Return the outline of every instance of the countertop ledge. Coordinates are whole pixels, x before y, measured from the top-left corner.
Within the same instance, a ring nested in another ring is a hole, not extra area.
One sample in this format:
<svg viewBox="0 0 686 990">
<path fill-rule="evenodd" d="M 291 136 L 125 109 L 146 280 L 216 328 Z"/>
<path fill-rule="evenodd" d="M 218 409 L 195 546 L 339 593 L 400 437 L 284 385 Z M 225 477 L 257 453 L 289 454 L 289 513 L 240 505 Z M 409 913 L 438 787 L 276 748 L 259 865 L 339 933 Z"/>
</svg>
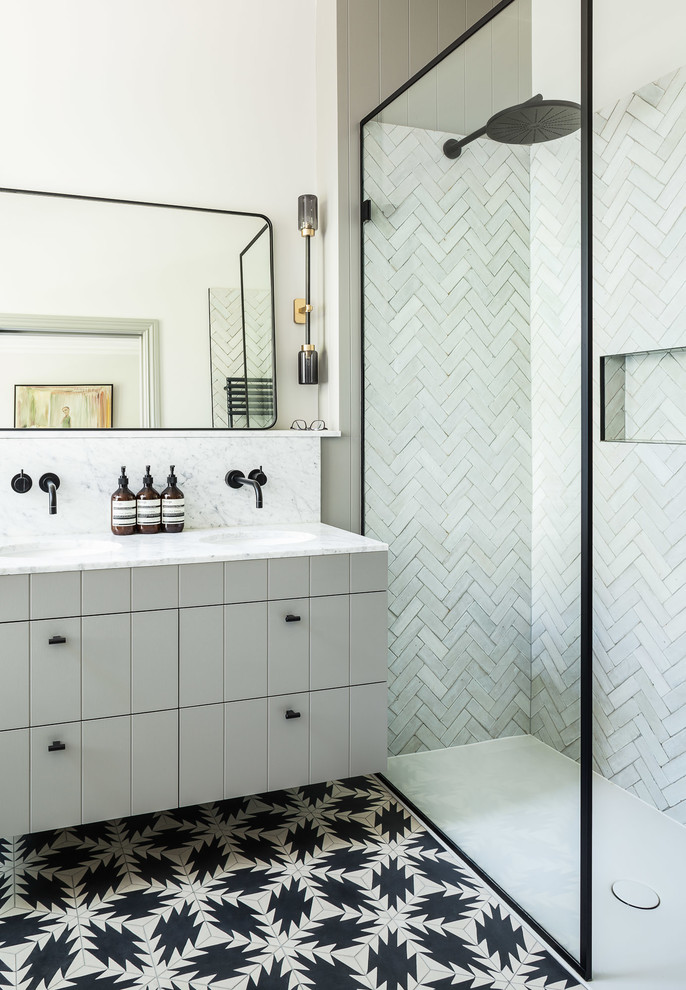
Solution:
<svg viewBox="0 0 686 990">
<path fill-rule="evenodd" d="M 281 525 L 191 530 L 178 534 L 136 535 L 125 537 L 116 537 L 110 534 L 79 534 L 31 539 L 0 537 L 0 575 L 89 570 L 207 562 L 383 551 L 389 549 L 384 543 L 321 523 L 286 523 Z"/>
</svg>

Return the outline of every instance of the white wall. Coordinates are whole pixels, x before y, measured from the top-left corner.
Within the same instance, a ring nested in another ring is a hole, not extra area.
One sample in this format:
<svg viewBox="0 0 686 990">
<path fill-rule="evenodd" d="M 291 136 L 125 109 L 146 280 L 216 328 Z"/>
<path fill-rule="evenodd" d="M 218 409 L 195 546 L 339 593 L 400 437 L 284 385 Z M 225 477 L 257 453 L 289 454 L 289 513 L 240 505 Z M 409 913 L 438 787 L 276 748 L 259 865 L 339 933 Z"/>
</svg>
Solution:
<svg viewBox="0 0 686 990">
<path fill-rule="evenodd" d="M 292 323 L 292 299 L 303 292 L 303 251 L 296 223 L 298 194 L 318 191 L 315 148 L 315 0 L 202 0 L 171 4 L 166 0 L 121 0 L 117 4 L 82 0 L 0 0 L 0 131 L 2 138 L 0 185 L 264 212 L 275 225 L 276 307 L 280 424 L 289 425 L 294 416 L 317 416 L 317 390 L 297 386 L 296 358 L 301 330 Z M 321 237 L 315 242 L 315 267 L 322 248 Z"/>
</svg>

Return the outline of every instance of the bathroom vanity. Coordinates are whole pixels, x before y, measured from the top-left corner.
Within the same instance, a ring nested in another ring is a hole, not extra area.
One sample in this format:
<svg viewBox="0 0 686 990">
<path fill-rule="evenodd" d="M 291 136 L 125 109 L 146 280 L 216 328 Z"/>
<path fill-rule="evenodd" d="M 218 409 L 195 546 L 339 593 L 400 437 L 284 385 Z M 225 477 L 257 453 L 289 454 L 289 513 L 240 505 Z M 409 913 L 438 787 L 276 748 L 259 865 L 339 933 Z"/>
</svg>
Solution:
<svg viewBox="0 0 686 990">
<path fill-rule="evenodd" d="M 0 835 L 10 835 L 160 810 L 386 769 L 387 546 L 322 524 L 294 524 L 285 529 L 248 528 L 189 532 L 172 536 L 46 540 L 38 544 L 19 541 L 0 553 L 0 794 Z"/>
</svg>

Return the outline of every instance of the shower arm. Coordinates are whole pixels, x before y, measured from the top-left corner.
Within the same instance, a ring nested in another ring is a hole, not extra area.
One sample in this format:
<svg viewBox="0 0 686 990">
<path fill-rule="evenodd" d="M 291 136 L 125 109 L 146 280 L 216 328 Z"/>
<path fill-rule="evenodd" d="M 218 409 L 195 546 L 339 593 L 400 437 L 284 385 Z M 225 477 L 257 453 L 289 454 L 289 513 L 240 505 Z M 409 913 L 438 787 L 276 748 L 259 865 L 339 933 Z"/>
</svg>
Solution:
<svg viewBox="0 0 686 990">
<path fill-rule="evenodd" d="M 446 157 L 453 159 L 459 158 L 462 148 L 476 139 L 485 135 L 488 127 L 488 122 L 486 125 L 460 140 L 452 139 L 447 140 L 443 146 L 443 151 Z M 521 104 L 521 106 L 527 106 L 536 104 L 542 102 L 542 94 L 539 93 Z"/>
</svg>

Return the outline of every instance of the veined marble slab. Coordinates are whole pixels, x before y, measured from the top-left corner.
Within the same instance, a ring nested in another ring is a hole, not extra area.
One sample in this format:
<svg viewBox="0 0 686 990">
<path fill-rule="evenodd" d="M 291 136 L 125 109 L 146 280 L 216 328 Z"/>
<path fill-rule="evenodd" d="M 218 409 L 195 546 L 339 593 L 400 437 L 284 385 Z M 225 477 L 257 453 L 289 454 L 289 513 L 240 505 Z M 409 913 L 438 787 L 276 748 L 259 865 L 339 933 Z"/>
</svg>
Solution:
<svg viewBox="0 0 686 990">
<path fill-rule="evenodd" d="M 110 496 L 116 489 L 121 465 L 126 465 L 130 488 L 135 494 L 141 487 L 146 463 L 151 465 L 156 490 L 164 490 L 170 464 L 174 464 L 186 504 L 186 526 L 190 529 L 216 527 L 314 522 L 320 519 L 320 439 L 310 430 L 306 440 L 295 431 L 256 435 L 227 432 L 192 434 L 154 432 L 122 435 L 105 431 L 78 437 L 47 436 L 21 431 L 0 437 L 0 544 L 20 537 L 59 536 L 75 534 L 110 534 Z M 254 494 L 248 489 L 232 490 L 224 483 L 225 474 L 233 468 L 247 473 L 261 465 L 269 479 L 264 491 L 264 509 L 256 510 Z M 48 496 L 38 488 L 39 479 L 44 472 L 55 472 L 60 478 L 57 516 L 48 515 Z M 33 487 L 27 494 L 16 494 L 10 487 L 11 478 L 22 469 L 33 479 Z"/>
<path fill-rule="evenodd" d="M 343 530 L 320 523 L 285 523 L 281 525 L 190 530 L 177 534 L 137 535 L 118 537 L 106 533 L 0 540 L 0 575 L 26 573 L 84 570 L 247 559 L 386 551 L 386 544 Z"/>
</svg>

